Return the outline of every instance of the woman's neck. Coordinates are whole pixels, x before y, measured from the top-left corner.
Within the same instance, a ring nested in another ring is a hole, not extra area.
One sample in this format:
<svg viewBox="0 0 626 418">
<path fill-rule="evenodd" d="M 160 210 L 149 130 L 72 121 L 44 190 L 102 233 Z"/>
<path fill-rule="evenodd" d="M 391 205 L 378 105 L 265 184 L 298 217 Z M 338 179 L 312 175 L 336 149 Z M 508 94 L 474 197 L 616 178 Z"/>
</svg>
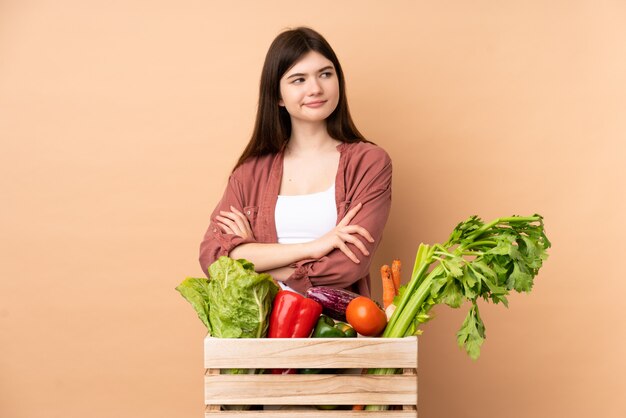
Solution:
<svg viewBox="0 0 626 418">
<path fill-rule="evenodd" d="M 330 149 L 334 149 L 340 142 L 332 138 L 328 133 L 325 123 L 308 124 L 304 123 L 292 124 L 292 132 L 287 147 L 287 153 L 294 155 L 303 155 L 324 152 Z"/>
</svg>

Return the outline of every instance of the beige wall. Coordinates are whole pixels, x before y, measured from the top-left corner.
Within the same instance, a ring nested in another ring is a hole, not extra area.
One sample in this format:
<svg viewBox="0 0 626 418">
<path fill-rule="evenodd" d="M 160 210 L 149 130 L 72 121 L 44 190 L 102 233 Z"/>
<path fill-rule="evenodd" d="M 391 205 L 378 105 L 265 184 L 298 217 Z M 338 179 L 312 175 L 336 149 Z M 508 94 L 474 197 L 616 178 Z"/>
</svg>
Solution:
<svg viewBox="0 0 626 418">
<path fill-rule="evenodd" d="M 439 309 L 420 341 L 420 411 L 422 417 L 625 417 L 624 281 L 626 93 L 626 7 L 624 1 L 428 2 L 323 1 L 319 2 L 96 1 L 0 1 L 0 227 L 0 416 L 8 418 L 54 417 L 202 417 L 202 325 L 186 302 L 173 289 L 185 276 L 202 274 L 197 263 L 197 246 L 229 171 L 251 132 L 261 63 L 270 41 L 284 27 L 306 24 L 327 36 L 345 66 L 352 112 L 362 132 L 389 151 L 394 161 L 393 211 L 372 270 L 398 256 L 410 267 L 419 242 L 443 242 L 455 224 L 472 213 L 486 218 L 541 212 L 554 246 L 531 295 L 514 295 L 509 308 L 481 305 L 488 336 L 481 358 L 474 363 L 456 348 L 454 335 L 466 311 Z"/>
</svg>

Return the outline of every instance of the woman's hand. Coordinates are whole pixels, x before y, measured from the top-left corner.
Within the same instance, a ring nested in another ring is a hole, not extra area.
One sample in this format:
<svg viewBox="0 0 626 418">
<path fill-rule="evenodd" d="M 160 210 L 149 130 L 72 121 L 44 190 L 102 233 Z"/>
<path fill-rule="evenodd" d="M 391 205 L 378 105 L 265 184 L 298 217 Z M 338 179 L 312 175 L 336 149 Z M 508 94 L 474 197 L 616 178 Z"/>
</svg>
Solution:
<svg viewBox="0 0 626 418">
<path fill-rule="evenodd" d="M 228 234 L 234 234 L 243 238 L 255 238 L 247 218 L 245 215 L 234 207 L 230 205 L 231 212 L 225 211 L 220 211 L 221 216 L 216 216 L 217 223 L 224 232 Z"/>
<path fill-rule="evenodd" d="M 370 254 L 361 240 L 361 238 L 356 235 L 360 235 L 371 243 L 375 241 L 366 229 L 358 225 L 350 225 L 349 223 L 362 207 L 360 203 L 348 211 L 344 218 L 340 221 L 336 227 L 321 237 L 309 243 L 312 252 L 311 254 L 313 258 L 321 258 L 336 248 L 343 252 L 349 258 L 356 263 L 360 263 L 360 261 L 347 245 L 348 242 L 354 244 L 366 257 Z"/>
</svg>

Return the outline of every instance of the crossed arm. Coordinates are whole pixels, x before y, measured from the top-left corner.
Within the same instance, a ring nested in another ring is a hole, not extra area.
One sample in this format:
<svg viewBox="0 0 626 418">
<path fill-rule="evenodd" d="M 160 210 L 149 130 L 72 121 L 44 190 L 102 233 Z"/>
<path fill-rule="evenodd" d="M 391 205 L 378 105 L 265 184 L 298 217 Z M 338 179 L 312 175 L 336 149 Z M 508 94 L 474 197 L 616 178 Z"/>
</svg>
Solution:
<svg viewBox="0 0 626 418">
<path fill-rule="evenodd" d="M 358 225 L 350 225 L 351 221 L 361 208 L 363 204 L 359 203 L 346 214 L 336 227 L 318 239 L 306 243 L 296 244 L 256 243 L 244 243 L 231 250 L 229 256 L 236 259 L 244 258 L 252 262 L 258 271 L 267 272 L 278 280 L 285 281 L 296 269 L 289 266 L 293 263 L 306 259 L 319 259 L 337 248 L 356 264 L 361 262 L 355 253 L 348 247 L 347 243 L 352 243 L 364 256 L 369 256 L 369 252 L 363 243 L 363 238 L 373 244 L 374 239 L 366 229 Z M 220 215 L 216 217 L 218 225 L 224 233 L 237 235 L 243 238 L 253 238 L 253 233 L 246 216 L 234 207 L 230 206 L 231 211 L 220 211 Z"/>
</svg>

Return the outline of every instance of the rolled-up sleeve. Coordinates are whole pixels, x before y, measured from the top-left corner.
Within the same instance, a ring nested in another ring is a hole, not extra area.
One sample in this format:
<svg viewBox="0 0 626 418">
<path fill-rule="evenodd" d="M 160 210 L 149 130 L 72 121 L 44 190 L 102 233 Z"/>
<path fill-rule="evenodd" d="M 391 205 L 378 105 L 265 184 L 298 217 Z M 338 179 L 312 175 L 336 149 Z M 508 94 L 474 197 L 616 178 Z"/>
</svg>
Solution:
<svg viewBox="0 0 626 418">
<path fill-rule="evenodd" d="M 368 166 L 360 184 L 356 187 L 356 191 L 350 198 L 350 207 L 362 202 L 362 207 L 350 223 L 364 227 L 374 238 L 373 244 L 358 234 L 357 236 L 366 247 L 370 255 L 366 256 L 353 244 L 346 242 L 348 246 L 361 262 L 356 264 L 337 248 L 319 259 L 306 259 L 292 264 L 295 270 L 285 283 L 300 293 L 313 286 L 328 286 L 340 288 L 350 288 L 358 281 L 368 276 L 372 258 L 382 239 L 383 232 L 391 207 L 391 194 L 392 166 L 391 161 L 387 154 L 383 152 L 382 158 L 378 158 Z"/>
<path fill-rule="evenodd" d="M 216 218 L 221 211 L 231 211 L 230 206 L 233 206 L 243 212 L 244 204 L 243 191 L 241 183 L 231 174 L 225 191 L 220 201 L 210 217 L 210 224 L 200 245 L 199 262 L 204 273 L 208 276 L 208 266 L 210 265 L 221 256 L 228 256 L 231 250 L 239 245 L 251 242 L 257 242 L 254 237 L 245 239 L 235 234 L 227 234 L 218 226 Z"/>
</svg>

